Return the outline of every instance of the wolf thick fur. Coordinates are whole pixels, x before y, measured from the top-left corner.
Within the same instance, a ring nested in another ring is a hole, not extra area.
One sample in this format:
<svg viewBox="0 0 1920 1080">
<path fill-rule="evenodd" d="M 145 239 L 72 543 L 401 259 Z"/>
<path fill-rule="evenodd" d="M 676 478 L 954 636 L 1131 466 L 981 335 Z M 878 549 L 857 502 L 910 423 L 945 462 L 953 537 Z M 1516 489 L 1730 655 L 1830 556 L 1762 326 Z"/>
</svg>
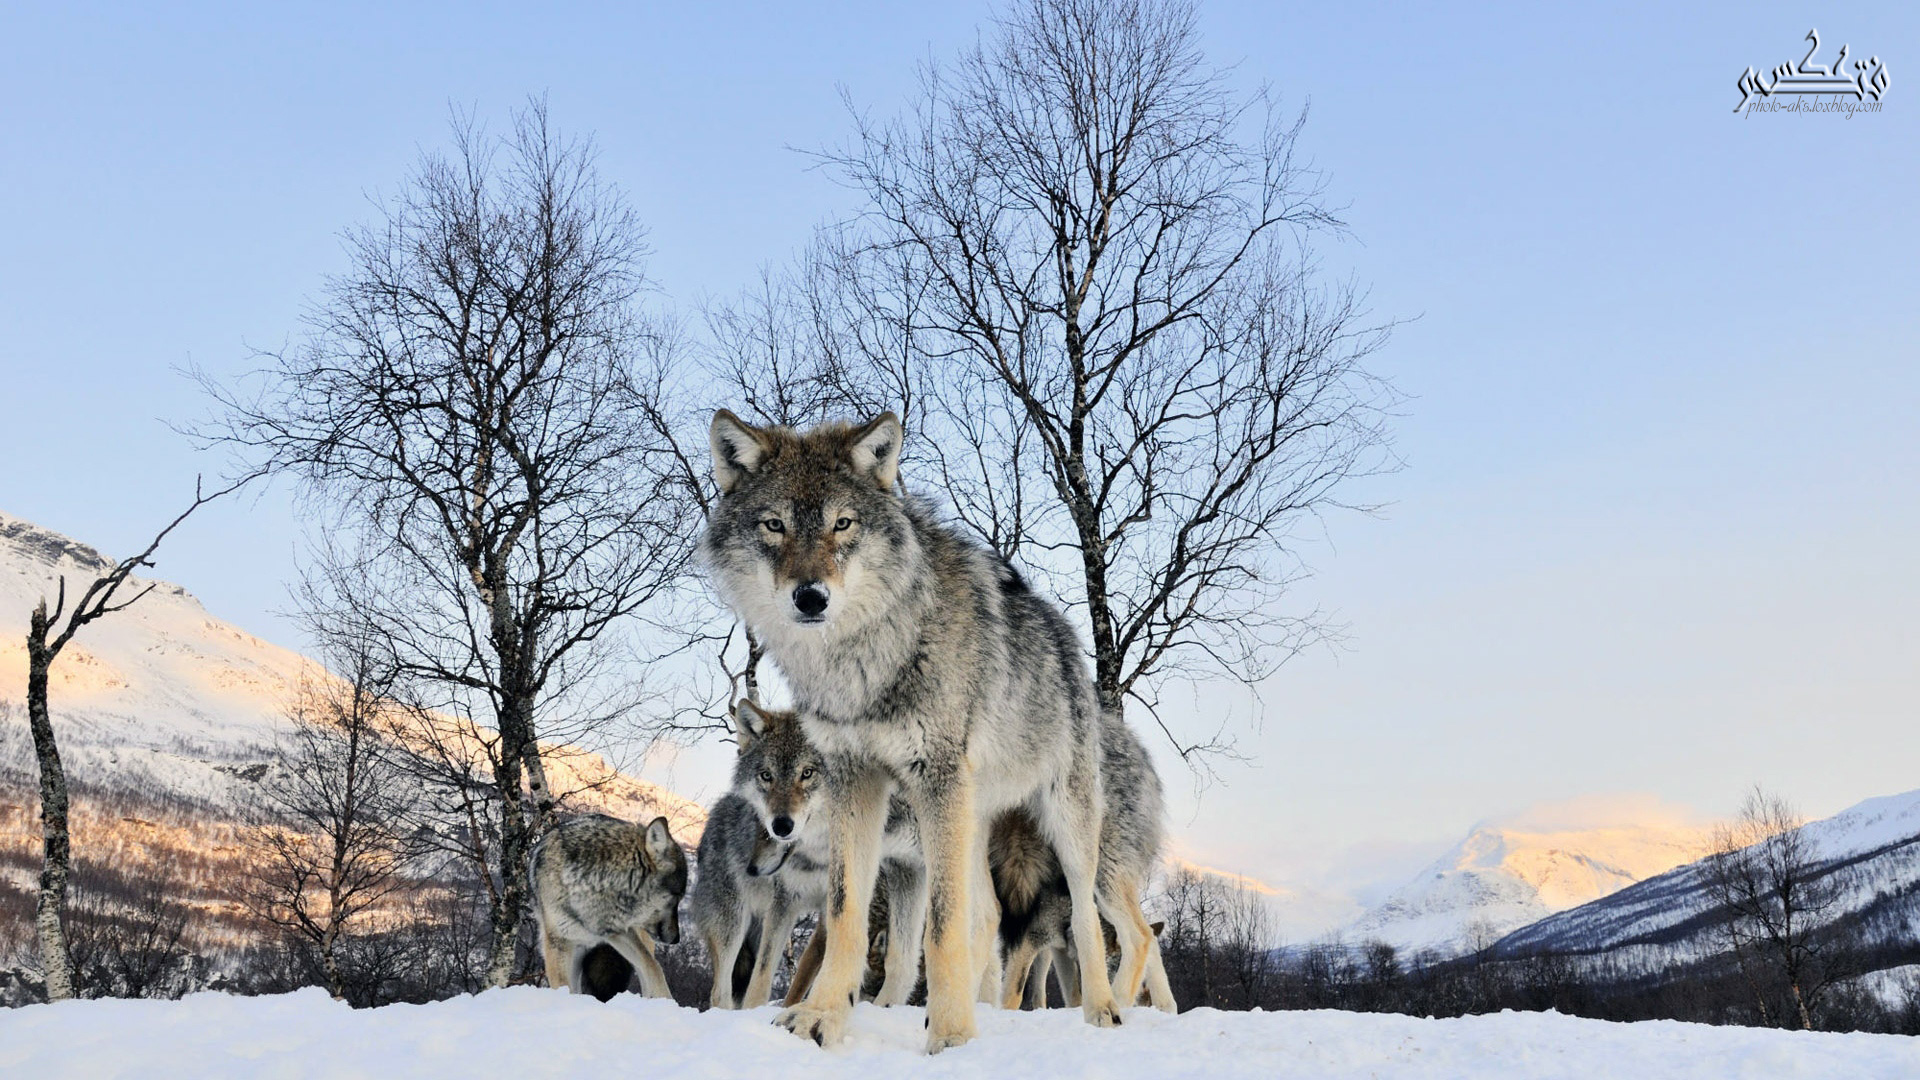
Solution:
<svg viewBox="0 0 1920 1080">
<path fill-rule="evenodd" d="M 729 792 L 712 806 L 697 853 L 699 869 L 688 911 L 708 951 L 714 973 L 709 1002 L 711 1008 L 759 1007 L 769 1001 L 772 977 L 786 936 L 801 913 L 804 900 L 794 898 L 776 877 L 758 874 L 756 860 L 770 846 L 758 815 L 745 800 Z M 736 957 L 744 964 L 743 948 L 752 955 L 751 973 L 736 998 L 735 975 Z"/>
<path fill-rule="evenodd" d="M 1121 1020 L 1101 955 L 1095 881 L 1102 806 L 1099 709 L 1076 634 L 1057 607 L 1035 595 L 1007 562 L 939 522 L 930 508 L 895 493 L 902 428 L 891 412 L 861 426 L 827 425 L 803 434 L 784 428 L 757 428 L 722 409 L 709 432 L 720 495 L 711 512 L 702 550 L 716 585 L 786 676 L 811 740 L 829 760 L 831 827 L 827 954 L 807 1000 L 782 1014 L 780 1024 L 822 1043 L 839 1041 L 858 984 L 889 793 L 897 787 L 918 820 L 929 880 L 927 944 L 929 1052 L 965 1043 L 976 1033 L 972 1002 L 988 962 L 995 957 L 987 894 L 984 823 L 1012 806 L 1027 806 L 1059 858 L 1071 894 L 1086 1019 L 1104 1027 Z"/>
<path fill-rule="evenodd" d="M 1142 743 L 1119 716 L 1107 712 L 1101 722 L 1102 779 L 1105 806 L 1100 829 L 1097 878 L 1098 904 L 1114 935 L 1119 958 L 1114 990 L 1120 1001 L 1135 1002 L 1146 984 L 1155 1007 L 1175 1012 L 1155 937 L 1142 912 L 1141 896 L 1159 856 L 1164 836 L 1162 786 Z M 1001 913 L 1001 942 L 1007 957 L 1001 1001 L 1008 1008 L 1018 1008 L 1027 991 L 1028 976 L 1035 959 L 1047 953 L 1078 953 L 1058 937 L 1060 922 L 1070 914 L 1067 885 L 1056 856 L 1029 812 L 1017 807 L 994 821 L 989 839 L 989 867 Z M 1063 989 L 1071 978 L 1062 970 Z"/>
<path fill-rule="evenodd" d="M 716 1008 L 734 1008 L 733 960 L 749 942 L 754 946 L 752 973 L 737 1005 L 751 1009 L 767 1002 L 781 951 L 800 917 L 822 910 L 829 894 L 827 814 L 818 811 L 825 792 L 825 763 L 793 713 L 761 708 L 744 701 L 735 707 L 737 755 L 732 788 L 714 807 L 699 849 L 700 875 L 690 911 L 709 950 L 715 974 L 709 1003 Z M 888 939 L 887 978 L 876 1000 L 883 1004 L 904 1004 L 917 978 L 921 925 L 924 910 L 917 847 L 908 818 L 889 830 L 889 878 L 905 901 Z"/>
<path fill-rule="evenodd" d="M 603 943 L 611 946 L 635 968 L 647 996 L 671 996 L 666 977 L 653 953 L 654 940 L 669 944 L 678 942 L 678 905 L 687 888 L 688 871 L 684 852 L 671 835 L 664 816 L 643 827 L 605 815 L 591 814 L 565 820 L 551 827 L 530 852 L 530 874 L 534 890 L 535 908 L 549 985 L 583 992 L 582 963 L 590 947 Z"/>
</svg>

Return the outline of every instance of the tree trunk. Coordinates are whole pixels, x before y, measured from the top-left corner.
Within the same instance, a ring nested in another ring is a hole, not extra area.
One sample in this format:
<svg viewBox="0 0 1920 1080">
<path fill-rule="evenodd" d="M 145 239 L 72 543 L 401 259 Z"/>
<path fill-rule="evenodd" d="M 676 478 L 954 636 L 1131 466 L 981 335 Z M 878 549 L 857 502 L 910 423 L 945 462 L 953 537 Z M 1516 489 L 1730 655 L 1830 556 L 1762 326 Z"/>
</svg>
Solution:
<svg viewBox="0 0 1920 1080">
<path fill-rule="evenodd" d="M 338 1001 L 346 1001 L 337 955 L 338 926 L 330 926 L 324 937 L 321 950 L 323 968 L 331 996 Z"/>
<path fill-rule="evenodd" d="M 501 801 L 500 893 L 491 913 L 492 935 L 487 977 L 489 987 L 509 986 L 515 973 L 520 925 L 527 913 L 530 890 L 527 861 L 531 843 L 553 805 L 540 758 L 533 716 L 534 695 L 529 689 L 534 639 L 515 619 L 509 591 L 496 568 L 505 558 L 497 552 L 484 573 L 475 574 L 490 615 L 490 641 L 498 662 L 497 725 L 500 741 L 495 780 Z"/>
<path fill-rule="evenodd" d="M 73 998 L 71 963 L 63 923 L 71 862 L 68 786 L 50 722 L 48 699 L 48 677 L 53 654 L 48 646 L 49 618 L 44 600 L 32 614 L 28 638 L 29 670 L 27 697 L 29 720 L 39 766 L 43 836 L 43 863 L 36 914 L 36 923 L 49 1002 Z"/>
<path fill-rule="evenodd" d="M 521 758 L 514 745 L 505 742 L 504 733 L 502 751 L 496 773 L 496 784 L 501 800 L 500 892 L 490 914 L 492 939 L 487 974 L 487 986 L 504 987 L 510 983 L 514 972 L 520 925 L 527 912 L 528 882 L 526 861 L 530 844 L 529 830 L 521 788 Z"/>
</svg>

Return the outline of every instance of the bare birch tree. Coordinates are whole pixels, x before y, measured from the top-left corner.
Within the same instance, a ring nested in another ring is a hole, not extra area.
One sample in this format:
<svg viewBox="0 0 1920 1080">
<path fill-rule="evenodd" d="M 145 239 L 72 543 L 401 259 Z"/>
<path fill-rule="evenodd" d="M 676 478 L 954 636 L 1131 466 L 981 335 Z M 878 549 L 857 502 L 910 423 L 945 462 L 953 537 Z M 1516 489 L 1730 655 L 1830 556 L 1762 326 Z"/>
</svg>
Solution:
<svg viewBox="0 0 1920 1080">
<path fill-rule="evenodd" d="M 391 672 L 383 669 L 368 641 L 342 656 L 338 678 L 315 676 L 301 687 L 288 715 L 293 727 L 282 739 L 274 766 L 260 789 L 264 820 L 253 834 L 255 856 L 251 879 L 242 893 L 243 902 L 256 917 L 310 944 L 316 951 L 331 994 L 342 1001 L 347 995 L 340 959 L 345 937 L 403 883 L 404 831 L 416 793 L 398 760 L 404 751 L 386 742 Z"/>
<path fill-rule="evenodd" d="M 1058 591 L 1085 610 L 1101 702 L 1116 710 L 1129 698 L 1152 707 L 1165 677 L 1209 669 L 1252 684 L 1324 626 L 1314 613 L 1285 614 L 1277 601 L 1304 570 L 1296 547 L 1356 476 L 1390 465 L 1384 422 L 1393 394 L 1364 367 L 1389 330 L 1368 320 L 1356 288 L 1321 273 L 1311 242 L 1345 228 L 1298 148 L 1305 113 L 1283 120 L 1263 94 L 1239 95 L 1201 55 L 1193 8 L 1182 0 L 1017 0 L 982 41 L 948 67 L 927 70 L 917 107 L 897 122 L 860 121 L 855 139 L 822 159 L 867 200 L 862 217 L 823 236 L 826 287 L 805 310 L 838 328 L 815 339 L 822 359 L 848 376 L 846 401 L 898 394 L 924 454 L 907 475 L 953 493 L 958 514 L 1004 552 L 1050 574 Z M 1206 747 L 1167 730 L 1184 755 Z"/>
<path fill-rule="evenodd" d="M 43 597 L 30 616 L 27 644 L 28 661 L 27 712 L 37 759 L 40 783 L 43 857 L 36 911 L 36 926 L 49 1001 L 68 1000 L 74 995 L 72 966 L 63 921 L 72 866 L 68 784 L 51 719 L 48 685 L 52 663 L 85 625 L 134 605 L 155 587 L 150 582 L 131 595 L 118 599 L 137 569 L 152 566 L 154 554 L 163 540 L 201 506 L 239 487 L 244 479 L 209 495 L 197 484 L 193 503 L 158 533 L 141 552 L 102 570 L 69 608 L 66 578 L 62 574 L 52 609 Z"/>
<path fill-rule="evenodd" d="M 643 233 L 621 193 L 599 178 L 590 145 L 561 138 L 536 102 L 499 138 L 457 122 L 452 155 L 426 154 L 378 222 L 348 235 L 351 270 L 331 282 L 314 309 L 305 346 L 269 356 L 255 397 L 208 382 L 226 417 L 209 441 L 229 443 L 269 470 L 298 477 L 325 524 L 317 574 L 343 589 L 403 680 L 436 687 L 449 706 L 490 726 L 500 741 L 492 779 L 502 807 L 489 979 L 498 986 L 511 979 L 528 898 L 525 862 L 532 837 L 554 807 L 539 744 L 632 711 L 605 675 L 636 614 L 677 583 L 697 523 L 680 486 L 663 478 L 673 456 L 649 426 L 653 332 L 641 315 Z"/>
<path fill-rule="evenodd" d="M 1833 964 L 1835 945 L 1822 935 L 1844 893 L 1844 872 L 1823 862 L 1804 830 L 1804 821 L 1785 799 L 1756 788 L 1747 797 L 1735 821 L 1716 830 L 1707 862 L 1709 887 L 1721 913 L 1723 938 L 1755 997 L 1763 1024 L 1786 1023 L 1809 1031 L 1821 997 L 1840 975 Z M 1784 1018 L 1773 1016 L 1768 983 L 1775 980 L 1783 988 L 1792 1013 Z"/>
</svg>

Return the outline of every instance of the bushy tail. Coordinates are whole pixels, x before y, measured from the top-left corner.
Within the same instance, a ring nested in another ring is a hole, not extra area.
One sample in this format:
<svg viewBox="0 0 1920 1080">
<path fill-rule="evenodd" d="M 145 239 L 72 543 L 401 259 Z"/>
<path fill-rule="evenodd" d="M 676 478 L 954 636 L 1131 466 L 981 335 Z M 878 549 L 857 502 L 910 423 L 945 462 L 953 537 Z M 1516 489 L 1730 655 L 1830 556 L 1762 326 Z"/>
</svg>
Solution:
<svg viewBox="0 0 1920 1080">
<path fill-rule="evenodd" d="M 635 972 L 631 964 L 609 944 L 601 943 L 592 947 L 583 958 L 581 965 L 582 990 L 604 1003 L 616 995 L 629 989 Z"/>
</svg>

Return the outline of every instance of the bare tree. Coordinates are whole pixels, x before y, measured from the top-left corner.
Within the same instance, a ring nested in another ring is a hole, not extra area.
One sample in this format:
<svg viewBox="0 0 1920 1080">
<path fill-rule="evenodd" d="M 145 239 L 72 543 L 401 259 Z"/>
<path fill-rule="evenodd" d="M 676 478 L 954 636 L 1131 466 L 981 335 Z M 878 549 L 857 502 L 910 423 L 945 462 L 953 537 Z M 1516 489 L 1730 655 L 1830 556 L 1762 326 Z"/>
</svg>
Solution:
<svg viewBox="0 0 1920 1080">
<path fill-rule="evenodd" d="M 31 614 L 27 642 L 28 663 L 27 711 L 37 759 L 40 782 L 43 858 L 35 920 L 49 1001 L 68 1000 L 74 993 L 71 960 L 62 921 L 72 869 L 68 783 L 51 722 L 48 691 L 51 665 L 82 627 L 134 604 L 154 588 L 153 582 L 118 600 L 136 569 L 153 566 L 153 556 L 163 540 L 200 507 L 246 483 L 244 479 L 208 495 L 197 481 L 194 502 L 158 533 L 140 553 L 103 568 L 69 609 L 65 575 L 59 578 L 57 596 L 51 611 L 44 597 Z"/>
<path fill-rule="evenodd" d="M 1161 901 L 1165 925 L 1161 940 L 1163 962 L 1179 1001 L 1215 1007 L 1219 1004 L 1214 977 L 1219 953 L 1228 936 L 1230 898 L 1226 896 L 1220 882 L 1207 873 L 1183 865 L 1170 874 Z"/>
<path fill-rule="evenodd" d="M 1226 932 L 1224 950 L 1233 982 L 1237 1008 L 1252 1008 L 1267 1000 L 1278 974 L 1275 952 L 1278 944 L 1271 911 L 1258 892 L 1242 880 L 1234 884 L 1226 899 Z"/>
<path fill-rule="evenodd" d="M 74 901 L 68 916 L 69 940 L 77 994 L 83 997 L 176 997 L 194 987 L 193 959 L 184 942 L 190 915 L 182 882 L 165 868 L 149 871 L 131 883 L 105 875 L 89 875 L 83 871 L 75 880 Z"/>
<path fill-rule="evenodd" d="M 1282 121 L 1264 95 L 1241 96 L 1202 58 L 1193 9 L 1185 0 L 1017 0 L 986 38 L 950 67 L 929 69 L 917 108 L 902 121 L 861 124 L 851 144 L 822 158 L 868 200 L 862 219 L 824 237 L 829 288 L 804 309 L 839 329 L 813 337 L 814 349 L 867 394 L 913 395 L 924 454 L 912 475 L 953 492 L 958 513 L 1006 554 L 1026 558 L 1087 613 L 1100 700 L 1116 710 L 1130 697 L 1152 708 L 1163 678 L 1212 669 L 1251 684 L 1325 626 L 1315 614 L 1282 615 L 1275 601 L 1304 570 L 1295 546 L 1353 477 L 1390 465 L 1384 425 L 1393 394 L 1363 366 L 1390 328 L 1368 322 L 1354 286 L 1323 279 L 1309 241 L 1345 228 L 1297 148 L 1304 114 Z M 1183 755 L 1208 748 L 1168 730 Z"/>
<path fill-rule="evenodd" d="M 344 657 L 337 679 L 315 674 L 301 687 L 288 715 L 293 729 L 281 740 L 274 767 L 260 788 L 262 823 L 251 835 L 256 848 L 252 874 L 241 900 L 257 918 L 309 942 L 316 951 L 331 993 L 343 1001 L 347 995 L 340 959 L 346 934 L 403 884 L 404 829 L 415 792 L 397 760 L 403 751 L 384 742 L 391 677 L 364 642 Z"/>
<path fill-rule="evenodd" d="M 527 903 L 526 857 L 531 838 L 554 807 L 539 749 L 542 737 L 564 741 L 632 713 L 637 700 L 606 671 L 636 614 L 675 585 L 690 550 L 694 514 L 671 475 L 674 448 L 653 436 L 653 332 L 640 315 L 642 230 L 620 193 L 599 178 L 590 146 L 558 136 L 537 102 L 500 138 L 458 122 L 453 155 L 427 154 L 377 224 L 349 234 L 352 270 L 331 282 L 312 314 L 305 346 L 267 357 L 261 392 L 250 398 L 206 380 L 226 416 L 209 441 L 226 442 L 271 471 L 295 475 L 323 513 L 327 538 L 316 550 L 316 573 L 360 618 L 402 681 L 434 686 L 446 705 L 491 727 L 500 740 L 491 780 L 504 811 L 490 875 L 497 878 L 489 978 L 497 986 L 510 980 Z"/>
<path fill-rule="evenodd" d="M 1749 793 L 1735 821 L 1716 830 L 1708 860 L 1709 884 L 1721 915 L 1723 939 L 1755 997 L 1763 1025 L 1777 1023 L 1769 1002 L 1771 980 L 1784 987 L 1792 1012 L 1786 1023 L 1810 1030 L 1821 997 L 1840 974 L 1832 965 L 1834 944 L 1822 934 L 1844 894 L 1842 871 L 1823 863 L 1803 827 L 1804 822 L 1786 799 L 1755 788 Z"/>
</svg>

